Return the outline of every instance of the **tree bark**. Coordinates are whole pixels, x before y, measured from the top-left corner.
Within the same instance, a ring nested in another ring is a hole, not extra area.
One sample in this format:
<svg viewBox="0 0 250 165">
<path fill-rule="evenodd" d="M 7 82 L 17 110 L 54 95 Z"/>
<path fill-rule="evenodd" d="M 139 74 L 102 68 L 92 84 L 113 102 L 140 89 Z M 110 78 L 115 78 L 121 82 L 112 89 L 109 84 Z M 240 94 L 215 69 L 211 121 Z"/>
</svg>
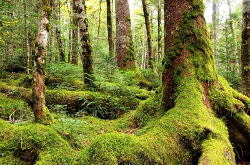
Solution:
<svg viewBox="0 0 250 165">
<path fill-rule="evenodd" d="M 48 111 L 45 104 L 45 84 L 44 80 L 45 72 L 45 63 L 47 52 L 47 48 L 49 32 L 50 17 L 52 12 L 53 4 L 54 2 L 51 0 L 46 0 L 44 1 L 43 1 L 41 21 L 40 22 L 37 36 L 36 41 L 34 54 L 35 60 L 35 64 L 33 78 L 33 108 L 35 119 L 36 122 L 40 122 L 42 123 L 46 120 L 48 119 Z"/>
<path fill-rule="evenodd" d="M 133 42 L 132 38 L 132 34 L 131 23 L 129 5 L 128 0 L 117 0 L 115 1 L 116 19 L 116 56 L 117 64 L 120 69 L 134 69 L 135 67 L 135 55 Z"/>
<path fill-rule="evenodd" d="M 89 35 L 88 28 L 88 22 L 86 14 L 86 10 L 85 1 L 80 0 L 76 0 L 76 6 L 78 18 L 78 24 L 80 32 L 81 45 L 82 49 L 82 56 L 81 56 L 83 67 L 83 79 L 85 84 L 87 88 L 91 89 L 95 87 L 94 82 L 93 64 L 92 53 L 92 48 L 91 48 Z"/>
<path fill-rule="evenodd" d="M 113 35 L 113 31 L 112 16 L 111 6 L 111 2 L 110 0 L 106 0 L 107 6 L 107 26 L 108 36 L 109 52 L 109 56 L 111 60 L 114 56 L 114 48 Z"/>
<path fill-rule="evenodd" d="M 153 57 L 152 44 L 151 29 L 149 20 L 149 16 L 148 7 L 146 1 L 147 0 L 142 0 L 143 12 L 144 14 L 145 24 L 147 35 L 148 52 L 148 67 L 151 69 L 153 69 Z"/>
<path fill-rule="evenodd" d="M 162 6 L 161 0 L 158 0 L 158 19 L 157 17 L 158 21 L 158 59 L 161 59 L 162 57 L 162 30 L 161 26 L 162 18 L 162 10 L 161 6 Z"/>
<path fill-rule="evenodd" d="M 26 73 L 29 74 L 29 70 L 30 56 L 30 51 L 29 51 L 30 49 L 29 44 L 30 46 L 29 41 L 28 33 L 27 18 L 27 6 L 26 1 L 23 1 L 24 15 L 24 24 L 25 28 L 24 26 L 25 30 L 25 55 L 26 53 L 25 57 L 26 61 L 25 59 L 26 63 Z"/>
<path fill-rule="evenodd" d="M 242 53 L 241 57 L 242 67 L 242 73 L 243 89 L 243 93 L 248 96 L 250 97 L 250 27 L 250 1 L 248 0 L 244 0 L 243 3 L 243 23 L 242 42 Z"/>
<path fill-rule="evenodd" d="M 72 51 L 71 55 L 72 57 L 71 63 L 77 65 L 78 65 L 78 26 L 77 15 L 77 11 L 76 0 L 73 0 L 73 16 L 72 20 L 73 18 L 73 22 L 74 28 L 72 30 Z"/>
</svg>

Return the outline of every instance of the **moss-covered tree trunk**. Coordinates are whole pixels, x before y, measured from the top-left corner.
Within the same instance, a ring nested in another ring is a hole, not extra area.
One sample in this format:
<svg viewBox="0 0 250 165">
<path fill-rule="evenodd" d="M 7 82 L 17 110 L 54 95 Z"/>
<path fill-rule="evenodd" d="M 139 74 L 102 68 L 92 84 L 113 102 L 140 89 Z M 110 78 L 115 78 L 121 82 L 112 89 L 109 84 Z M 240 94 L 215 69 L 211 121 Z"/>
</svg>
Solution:
<svg viewBox="0 0 250 165">
<path fill-rule="evenodd" d="M 77 65 L 78 63 L 78 28 L 77 13 L 76 0 L 72 0 L 72 7 L 73 11 L 71 12 L 73 12 L 72 17 L 73 15 L 72 22 L 74 26 L 72 30 L 72 48 L 71 57 L 72 55 L 71 62 L 72 64 Z"/>
<path fill-rule="evenodd" d="M 148 53 L 148 67 L 152 69 L 153 69 L 153 57 L 152 42 L 151 31 L 151 27 L 149 19 L 149 13 L 147 4 L 146 0 L 142 0 L 143 12 L 144 14 L 145 24 L 147 35 Z"/>
<path fill-rule="evenodd" d="M 35 45 L 35 51 L 33 51 L 34 55 L 34 64 L 35 62 L 33 77 L 33 109 L 36 122 L 44 122 L 47 115 L 48 114 L 47 109 L 45 103 L 45 78 L 44 80 L 45 74 L 45 62 L 47 53 L 48 35 L 49 37 L 50 18 L 52 11 L 53 4 L 53 0 L 42 0 L 43 4 L 42 8 L 41 19 L 39 26 L 38 32 Z"/>
<path fill-rule="evenodd" d="M 193 97 L 195 89 L 199 88 L 198 94 L 202 97 L 196 99 L 197 104 L 199 101 L 200 107 L 198 108 L 202 109 L 208 113 L 212 111 L 216 112 L 216 117 L 223 117 L 225 125 L 228 127 L 231 142 L 235 147 L 235 151 L 237 151 L 237 145 L 240 144 L 245 153 L 244 157 L 249 157 L 249 141 L 242 140 L 239 136 L 240 135 L 246 139 L 249 139 L 250 123 L 249 116 L 244 112 L 247 112 L 249 108 L 249 98 L 238 93 L 229 87 L 226 81 L 219 77 L 215 67 L 213 52 L 210 45 L 210 40 L 208 35 L 204 16 L 203 17 L 204 8 L 202 0 L 165 0 L 165 37 L 165 46 L 166 54 L 164 62 L 163 83 L 163 93 L 162 102 L 163 108 L 167 111 L 181 104 L 179 97 Z M 217 164 L 233 164 L 235 163 L 231 156 L 233 155 L 233 150 L 229 142 L 227 148 L 226 145 L 228 138 L 220 139 L 219 136 L 223 136 L 221 131 L 218 135 L 212 136 L 215 132 L 205 124 L 203 129 L 209 132 L 202 141 L 202 146 L 206 145 L 207 146 L 202 148 L 199 163 L 202 164 L 214 164 L 211 162 L 217 162 Z M 220 153 L 216 153 L 221 155 L 215 155 L 215 143 L 222 143 L 224 140 L 225 146 L 219 146 L 225 149 Z M 193 86 L 193 91 L 189 91 L 189 94 L 184 92 L 189 89 L 185 89 L 181 88 L 186 85 L 182 83 L 185 80 L 191 80 L 188 85 Z M 192 114 L 198 106 L 190 102 L 184 103 L 194 107 L 192 109 L 188 109 Z M 202 118 L 196 119 L 201 123 Z M 187 101 L 190 99 L 187 98 L 182 101 Z M 185 111 L 184 105 L 183 109 L 178 109 Z M 235 134 L 235 126 L 237 130 Z M 232 114 L 228 116 L 229 112 Z M 244 158 L 238 155 L 236 155 L 239 157 Z M 204 120 L 209 120 L 208 118 Z"/>
<path fill-rule="evenodd" d="M 85 84 L 88 88 L 92 88 L 95 86 L 94 83 L 94 79 L 93 67 L 92 50 L 90 42 L 89 34 L 88 29 L 88 22 L 87 18 L 86 11 L 85 1 L 80 0 L 76 0 L 76 4 L 78 19 L 78 24 L 80 32 L 81 45 L 82 49 L 82 56 L 81 56 L 83 67 L 83 79 Z"/>
<path fill-rule="evenodd" d="M 117 64 L 120 69 L 131 69 L 135 68 L 135 60 L 134 47 L 132 38 L 131 21 L 130 16 L 130 12 L 128 0 L 117 0 L 115 1 L 116 19 L 116 56 Z"/>
<path fill-rule="evenodd" d="M 242 72 L 243 88 L 244 94 L 250 97 L 250 27 L 249 29 L 250 23 L 250 1 L 248 0 L 244 0 L 243 3 L 243 23 L 242 42 L 242 54 L 241 58 L 242 66 Z"/>
</svg>

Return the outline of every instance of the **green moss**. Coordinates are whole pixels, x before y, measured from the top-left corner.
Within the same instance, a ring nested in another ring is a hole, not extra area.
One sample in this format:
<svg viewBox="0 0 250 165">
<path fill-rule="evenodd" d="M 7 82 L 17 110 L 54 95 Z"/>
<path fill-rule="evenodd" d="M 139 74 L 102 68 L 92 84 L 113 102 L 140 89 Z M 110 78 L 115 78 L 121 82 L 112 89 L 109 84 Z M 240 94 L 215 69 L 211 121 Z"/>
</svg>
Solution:
<svg viewBox="0 0 250 165">
<path fill-rule="evenodd" d="M 55 131 L 45 126 L 38 124 L 29 123 L 20 125 L 12 125 L 0 120 L 0 153 L 2 161 L 5 161 L 11 157 L 12 157 L 12 165 L 17 160 L 21 160 L 25 162 L 34 162 L 38 161 L 37 163 L 39 164 L 43 162 L 47 162 L 44 164 L 61 164 L 67 162 L 70 164 L 76 160 L 75 151 L 72 150 L 66 141 L 61 138 Z"/>
<path fill-rule="evenodd" d="M 213 106 L 215 109 L 220 111 L 220 110 L 224 109 L 230 112 L 235 113 L 233 112 L 243 111 L 246 107 L 243 102 L 239 99 L 237 99 L 237 97 L 243 99 L 247 102 L 249 101 L 249 99 L 240 94 L 236 91 L 231 88 L 227 82 L 223 77 L 219 77 L 217 82 L 216 83 L 211 89 L 209 93 L 209 96 L 213 104 Z"/>
<path fill-rule="evenodd" d="M 117 97 L 104 94 L 96 92 L 86 91 L 81 92 L 77 91 L 55 90 L 46 90 L 46 103 L 48 106 L 59 105 L 65 105 L 68 112 L 73 114 L 79 112 L 87 113 L 96 116 L 103 118 L 113 119 L 118 117 L 128 111 L 135 109 L 139 104 L 140 100 L 136 98 L 130 97 Z M 0 91 L 7 94 L 12 97 L 21 99 L 26 101 L 30 103 L 32 102 L 31 91 L 30 89 L 23 88 L 21 87 L 9 86 L 5 83 L 0 82 Z"/>
<path fill-rule="evenodd" d="M 30 119 L 32 115 L 32 111 L 30 107 L 23 101 L 15 99 L 8 98 L 7 96 L 1 93 L 0 94 L 0 118 L 7 120 L 9 120 L 10 114 L 11 116 L 11 118 L 15 120 L 25 120 Z"/>
</svg>

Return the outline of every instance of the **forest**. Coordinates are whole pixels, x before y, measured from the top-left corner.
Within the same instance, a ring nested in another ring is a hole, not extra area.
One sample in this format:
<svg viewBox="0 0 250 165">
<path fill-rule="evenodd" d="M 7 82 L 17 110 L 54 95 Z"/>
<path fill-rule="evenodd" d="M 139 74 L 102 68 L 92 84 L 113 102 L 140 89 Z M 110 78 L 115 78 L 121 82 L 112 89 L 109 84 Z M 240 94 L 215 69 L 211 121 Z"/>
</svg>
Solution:
<svg viewBox="0 0 250 165">
<path fill-rule="evenodd" d="M 250 0 L 0 0 L 0 165 L 197 165 L 250 165 Z"/>
</svg>

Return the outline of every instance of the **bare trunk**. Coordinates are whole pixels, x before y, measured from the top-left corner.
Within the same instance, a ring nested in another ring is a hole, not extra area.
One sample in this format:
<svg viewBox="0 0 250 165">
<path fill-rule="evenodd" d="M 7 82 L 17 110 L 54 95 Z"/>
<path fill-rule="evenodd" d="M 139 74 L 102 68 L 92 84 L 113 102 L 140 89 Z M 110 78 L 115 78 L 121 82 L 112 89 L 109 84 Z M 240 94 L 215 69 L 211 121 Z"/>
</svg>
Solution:
<svg viewBox="0 0 250 165">
<path fill-rule="evenodd" d="M 113 35 L 113 31 L 112 16 L 111 6 L 111 2 L 110 0 L 106 0 L 107 6 L 107 24 L 108 36 L 109 52 L 110 59 L 112 59 L 114 55 L 114 48 Z"/>
<path fill-rule="evenodd" d="M 149 16 L 148 7 L 146 1 L 147 0 L 142 0 L 143 12 L 144 13 L 145 25 L 147 34 L 148 54 L 148 67 L 152 69 L 153 69 L 153 57 L 152 44 L 151 29 L 149 20 Z"/>
<path fill-rule="evenodd" d="M 72 52 L 71 54 L 72 58 L 71 63 L 77 65 L 78 63 L 78 26 L 77 15 L 77 11 L 76 0 L 73 0 L 73 23 L 74 27 L 72 31 Z"/>
<path fill-rule="evenodd" d="M 82 57 L 83 71 L 83 79 L 86 86 L 90 89 L 95 87 L 94 82 L 93 68 L 92 49 L 90 43 L 88 28 L 88 22 L 86 14 L 86 10 L 85 1 L 80 0 L 76 0 L 76 6 L 78 17 L 78 24 L 80 32 L 81 45 L 82 49 L 82 54 L 81 59 Z"/>
<path fill-rule="evenodd" d="M 36 39 L 34 55 L 35 59 L 34 59 L 35 64 L 33 78 L 33 109 L 35 117 L 36 122 L 44 122 L 44 120 L 47 120 L 47 109 L 45 103 L 45 78 L 44 80 L 45 72 L 45 61 L 47 53 L 47 48 L 49 32 L 50 15 L 51 15 L 53 5 L 53 1 L 51 0 L 46 0 L 48 1 L 43 1 L 43 7 L 41 19 L 39 26 L 37 37 Z"/>
<path fill-rule="evenodd" d="M 117 64 L 120 69 L 134 69 L 135 67 L 135 55 L 133 42 L 132 37 L 131 23 L 129 5 L 128 0 L 117 0 L 115 1 L 116 15 L 116 56 Z"/>
<path fill-rule="evenodd" d="M 244 0 L 243 3 L 243 23 L 242 42 L 242 54 L 241 58 L 242 66 L 242 71 L 243 89 L 243 93 L 248 96 L 250 97 L 250 27 L 250 1 L 248 0 Z"/>
</svg>

